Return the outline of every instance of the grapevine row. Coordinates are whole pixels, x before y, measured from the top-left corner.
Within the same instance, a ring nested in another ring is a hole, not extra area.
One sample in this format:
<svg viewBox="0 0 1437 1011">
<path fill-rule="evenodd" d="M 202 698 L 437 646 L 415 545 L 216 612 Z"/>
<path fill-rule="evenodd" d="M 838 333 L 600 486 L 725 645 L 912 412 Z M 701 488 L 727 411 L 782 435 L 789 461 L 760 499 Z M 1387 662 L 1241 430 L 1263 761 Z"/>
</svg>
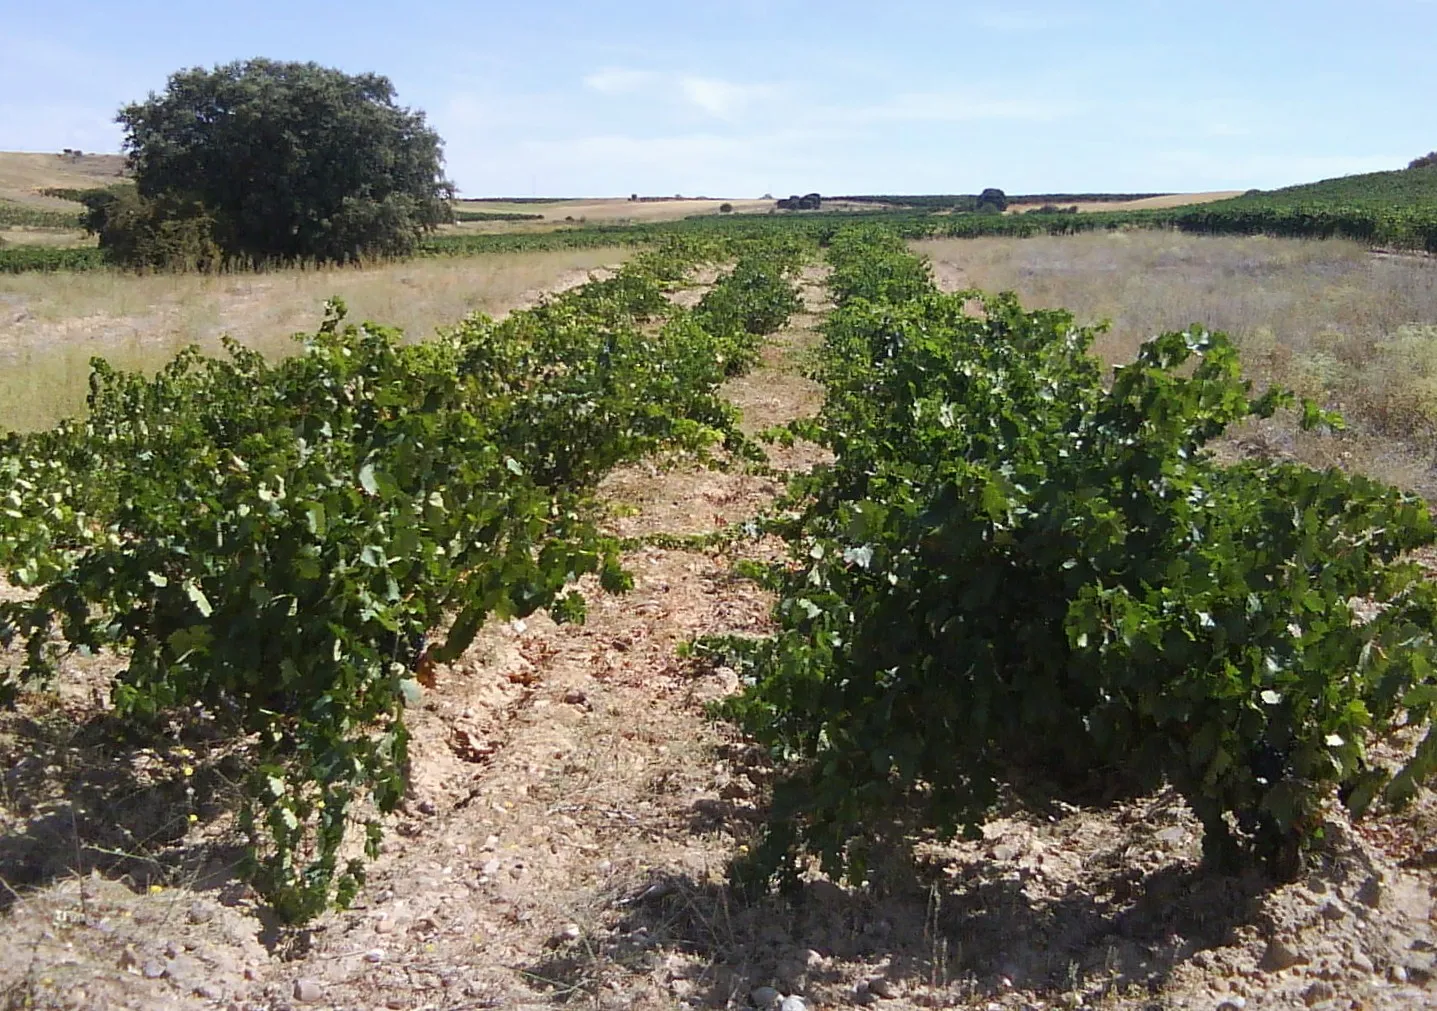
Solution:
<svg viewBox="0 0 1437 1011">
<path fill-rule="evenodd" d="M 0 439 L 0 570 L 34 597 L 0 606 L 0 642 L 25 641 L 27 661 L 0 683 L 11 699 L 31 681 L 53 678 L 60 650 L 116 651 L 129 660 L 111 689 L 118 715 L 143 724 L 197 706 L 251 743 L 242 825 L 249 837 L 252 879 L 285 919 L 306 920 L 333 898 L 348 902 L 363 880 L 363 859 L 347 859 L 347 830 L 362 821 L 368 857 L 378 846 L 380 818 L 404 795 L 408 737 L 403 715 L 434 667 L 461 654 L 486 620 L 547 609 L 559 621 L 584 617 L 575 579 L 596 572 L 607 591 L 627 588 L 616 541 L 600 534 L 594 486 L 612 467 L 659 452 L 708 458 L 718 445 L 742 451 L 733 410 L 716 392 L 720 383 L 754 354 L 754 332 L 782 325 L 792 301 L 793 246 L 754 247 L 691 313 L 675 307 L 664 293 L 711 251 L 692 243 L 634 257 L 622 270 L 497 323 L 478 314 L 420 344 L 404 343 L 396 330 L 348 321 L 338 301 L 294 357 L 272 363 L 232 342 L 220 360 L 186 350 L 155 377 L 120 373 L 94 360 L 88 417 L 37 434 Z M 427 637 L 443 627 L 442 641 L 425 648 Z"/>
<path fill-rule="evenodd" d="M 1277 875 L 1294 875 L 1336 795 L 1356 814 L 1379 802 L 1401 804 L 1437 763 L 1437 742 L 1430 730 L 1405 764 L 1375 760 L 1372 743 L 1428 721 L 1437 692 L 1437 591 L 1403 555 L 1434 540 L 1434 526 L 1421 500 L 1359 476 L 1267 461 L 1220 465 L 1207 448 L 1230 424 L 1300 406 L 1280 389 L 1254 396 L 1227 336 L 1198 328 L 1158 336 L 1108 378 L 1088 351 L 1095 333 L 1063 311 L 1025 311 L 1012 296 L 937 292 L 925 266 L 890 232 L 853 232 L 837 237 L 828 251 L 834 299 L 820 375 L 829 393 L 820 416 L 794 430 L 832 449 L 835 461 L 794 482 L 789 561 L 763 574 L 778 594 L 773 639 L 716 639 L 705 644 L 742 670 L 748 687 L 724 711 L 767 747 L 782 770 L 764 843 L 739 870 L 752 881 L 796 878 L 804 853 L 818 854 L 826 871 L 862 879 L 876 846 L 925 831 L 976 833 L 1004 794 L 1080 797 L 1097 780 L 1144 790 L 1171 783 L 1203 822 L 1206 858 L 1226 868 L 1259 858 Z M 1335 424 L 1340 420 L 1302 404 L 1304 425 Z"/>
</svg>

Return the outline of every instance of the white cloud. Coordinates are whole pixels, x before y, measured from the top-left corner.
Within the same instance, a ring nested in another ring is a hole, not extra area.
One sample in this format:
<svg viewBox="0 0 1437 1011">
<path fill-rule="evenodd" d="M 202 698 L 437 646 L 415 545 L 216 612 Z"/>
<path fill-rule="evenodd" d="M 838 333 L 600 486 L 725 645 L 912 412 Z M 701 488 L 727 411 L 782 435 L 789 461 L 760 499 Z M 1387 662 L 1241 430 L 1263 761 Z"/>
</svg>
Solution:
<svg viewBox="0 0 1437 1011">
<path fill-rule="evenodd" d="M 583 84 L 590 89 L 606 95 L 615 95 L 630 94 L 646 90 L 661 79 L 660 75 L 647 71 L 623 68 L 605 68 L 584 77 Z"/>
<path fill-rule="evenodd" d="M 599 70 L 584 77 L 582 81 L 586 88 L 608 97 L 638 96 L 648 100 L 676 100 L 687 107 L 719 120 L 734 121 L 758 102 L 775 97 L 782 89 L 771 84 L 749 84 L 695 75 L 681 75 L 621 67 L 611 67 Z"/>
<path fill-rule="evenodd" d="M 680 92 L 691 105 L 719 119 L 732 120 L 756 102 L 775 97 L 778 89 L 770 85 L 745 85 L 712 78 L 685 76 L 678 80 Z"/>
</svg>

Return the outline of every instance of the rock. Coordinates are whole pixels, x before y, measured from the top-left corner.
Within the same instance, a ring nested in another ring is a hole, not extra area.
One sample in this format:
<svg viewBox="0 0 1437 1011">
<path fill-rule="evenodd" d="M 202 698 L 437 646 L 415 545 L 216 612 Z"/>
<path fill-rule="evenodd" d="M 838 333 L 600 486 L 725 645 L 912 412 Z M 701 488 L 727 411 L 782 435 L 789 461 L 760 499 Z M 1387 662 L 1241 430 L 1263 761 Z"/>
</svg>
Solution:
<svg viewBox="0 0 1437 1011">
<path fill-rule="evenodd" d="M 300 1003 L 316 1003 L 322 1000 L 324 995 L 323 987 L 317 982 L 313 980 L 300 978 L 295 980 L 292 992 L 293 998 Z"/>
<path fill-rule="evenodd" d="M 384 960 L 384 952 L 380 949 L 372 949 L 365 952 L 363 957 L 366 962 L 373 964 L 378 964 Z"/>
<path fill-rule="evenodd" d="M 559 945 L 576 941 L 581 937 L 582 931 L 579 925 L 574 923 L 567 924 L 554 934 L 551 940 L 552 944 Z"/>
<path fill-rule="evenodd" d="M 162 962 L 154 959 L 145 960 L 141 968 L 141 974 L 148 979 L 158 979 L 164 976 L 166 972 L 166 968 Z"/>
<path fill-rule="evenodd" d="M 770 986 L 760 986 L 752 990 L 750 994 L 751 999 L 756 1007 L 762 1009 L 771 1007 L 779 1002 L 781 996 L 777 990 Z"/>
<path fill-rule="evenodd" d="M 496 858 L 492 858 L 484 863 L 481 869 L 481 873 L 491 877 L 497 874 L 501 868 L 501 861 Z"/>
<path fill-rule="evenodd" d="M 213 919 L 215 911 L 208 903 L 197 901 L 191 904 L 187 911 L 187 920 L 193 924 L 204 924 Z"/>
<path fill-rule="evenodd" d="M 898 987 L 889 979 L 882 977 L 875 977 L 868 981 L 867 989 L 879 998 L 887 1000 L 897 999 L 900 995 Z"/>
<path fill-rule="evenodd" d="M 1369 907 L 1375 908 L 1379 906 L 1383 898 L 1385 891 L 1383 883 L 1379 876 L 1373 875 L 1366 880 L 1358 891 L 1356 897 L 1358 901 Z"/>
<path fill-rule="evenodd" d="M 437 814 L 437 806 L 430 800 L 425 799 L 418 804 L 418 809 L 420 813 L 426 816 L 432 816 Z"/>
<path fill-rule="evenodd" d="M 1286 943 L 1274 937 L 1269 943 L 1259 964 L 1259 968 L 1268 972 L 1282 971 L 1308 960 Z"/>
<path fill-rule="evenodd" d="M 1307 1006 L 1311 1007 L 1324 1001 L 1330 1000 L 1336 997 L 1336 989 L 1331 983 L 1324 980 L 1320 980 L 1311 984 L 1303 993 L 1303 1001 Z"/>
<path fill-rule="evenodd" d="M 1234 996 L 1225 999 L 1217 1006 L 1216 1011 L 1244 1011 L 1246 1004 L 1245 998 L 1240 996 Z"/>
<path fill-rule="evenodd" d="M 783 998 L 779 1006 L 779 1011 L 807 1011 L 806 1003 L 800 996 L 788 996 Z"/>
<path fill-rule="evenodd" d="M 1347 909 L 1340 901 L 1333 899 L 1326 902 L 1321 909 L 1321 914 L 1325 919 L 1335 922 L 1344 919 L 1347 915 Z"/>
<path fill-rule="evenodd" d="M 1180 826 L 1173 826 L 1157 832 L 1155 836 L 1156 840 L 1167 845 L 1177 845 L 1183 842 L 1187 835 L 1186 830 Z"/>
<path fill-rule="evenodd" d="M 222 997 L 222 990 L 218 987 L 211 984 L 202 984 L 195 987 L 193 991 L 194 995 L 204 1000 L 219 1001 Z"/>
<path fill-rule="evenodd" d="M 563 701 L 568 704 L 575 705 L 584 705 L 588 701 L 586 693 L 580 689 L 571 689 L 564 694 Z"/>
<path fill-rule="evenodd" d="M 165 977 L 179 981 L 191 980 L 200 974 L 200 965 L 193 957 L 181 954 L 170 959 L 166 963 L 164 969 Z"/>
<path fill-rule="evenodd" d="M 775 969 L 774 976 L 774 982 L 781 991 L 792 994 L 805 992 L 806 987 L 807 975 L 805 966 L 793 959 L 779 964 Z"/>
<path fill-rule="evenodd" d="M 388 934 L 394 932 L 396 928 L 396 924 L 394 920 L 387 917 L 375 922 L 374 927 L 376 933 L 381 934 Z"/>
</svg>

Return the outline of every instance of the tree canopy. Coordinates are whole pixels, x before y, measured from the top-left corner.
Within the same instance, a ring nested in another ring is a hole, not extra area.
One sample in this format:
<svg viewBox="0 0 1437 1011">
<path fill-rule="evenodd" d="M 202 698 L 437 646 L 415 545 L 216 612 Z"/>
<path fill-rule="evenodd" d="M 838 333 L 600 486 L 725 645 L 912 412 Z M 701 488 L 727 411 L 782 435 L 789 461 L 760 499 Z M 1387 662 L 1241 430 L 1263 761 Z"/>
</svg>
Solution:
<svg viewBox="0 0 1437 1011">
<path fill-rule="evenodd" d="M 351 75 L 315 64 L 253 59 L 217 67 L 182 70 L 170 76 L 164 92 L 123 108 L 117 118 L 126 130 L 125 148 L 145 212 L 137 218 L 170 220 L 178 214 L 206 233 L 224 258 L 254 261 L 295 260 L 347 261 L 366 256 L 402 255 L 411 251 L 423 233 L 451 219 L 453 188 L 442 173 L 442 140 L 426 123 L 424 113 L 395 105 L 393 85 L 385 76 L 370 73 Z"/>
</svg>

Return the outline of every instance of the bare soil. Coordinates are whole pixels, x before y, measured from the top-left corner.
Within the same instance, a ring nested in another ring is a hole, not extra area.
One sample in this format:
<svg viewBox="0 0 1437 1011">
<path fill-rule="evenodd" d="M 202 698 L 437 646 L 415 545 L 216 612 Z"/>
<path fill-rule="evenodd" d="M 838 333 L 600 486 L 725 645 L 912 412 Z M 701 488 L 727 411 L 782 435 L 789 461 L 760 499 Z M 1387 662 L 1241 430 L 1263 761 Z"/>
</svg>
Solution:
<svg viewBox="0 0 1437 1011">
<path fill-rule="evenodd" d="M 839 887 L 812 873 L 800 895 L 746 903 L 725 886 L 724 865 L 754 841 L 772 771 L 747 743 L 705 715 L 706 704 L 739 688 L 734 673 L 677 660 L 674 648 L 699 633 L 767 631 L 769 601 L 734 575 L 732 553 L 642 548 L 625 558 L 637 585 L 620 598 L 583 585 L 591 610 L 585 626 L 557 626 L 545 618 L 492 626 L 413 711 L 413 789 L 355 906 L 293 934 L 275 928 L 230 871 L 223 770 L 196 772 L 198 798 L 185 797 L 184 756 L 175 751 L 107 752 L 97 741 L 103 706 L 79 690 L 32 700 L 0 725 L 0 757 L 11 770 L 0 781 L 0 876 L 12 883 L 0 936 L 0 990 L 10 1007 L 333 1008 L 740 1008 L 776 994 L 800 997 L 806 1007 L 1119 1008 L 1437 1008 L 1431 833 L 1437 811 L 1426 796 L 1414 811 L 1353 827 L 1335 818 L 1325 847 L 1296 885 L 1201 872 L 1196 823 L 1171 792 L 1088 808 L 1004 809 L 976 843 L 920 844 L 912 854 L 893 853 L 866 888 Z M 764 509 L 779 487 L 751 474 L 633 467 L 606 482 L 615 533 L 700 533 Z M 805 278 L 809 310 L 773 341 L 760 368 L 727 388 L 754 430 L 816 410 L 822 391 L 802 374 L 823 297 L 816 271 Z M 817 448 L 798 444 L 774 462 L 798 470 L 823 460 Z M 103 827 L 118 812 L 136 838 L 128 844 Z M 179 822 L 171 837 L 142 843 L 143 835 Z M 771 544 L 741 549 L 771 555 Z"/>
</svg>

